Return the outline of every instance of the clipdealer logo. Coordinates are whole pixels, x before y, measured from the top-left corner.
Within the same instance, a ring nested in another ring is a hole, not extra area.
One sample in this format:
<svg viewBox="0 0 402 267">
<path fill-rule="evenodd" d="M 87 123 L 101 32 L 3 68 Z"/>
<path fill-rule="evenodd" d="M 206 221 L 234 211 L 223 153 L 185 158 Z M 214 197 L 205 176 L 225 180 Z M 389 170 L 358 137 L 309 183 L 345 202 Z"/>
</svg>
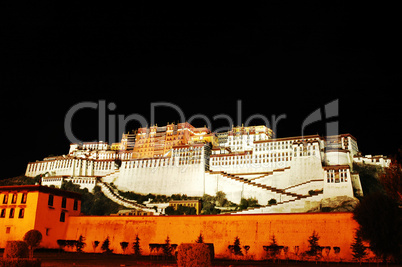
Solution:
<svg viewBox="0 0 402 267">
<path fill-rule="evenodd" d="M 98 128 L 98 137 L 96 141 L 106 141 L 110 144 L 118 141 L 122 134 L 127 131 L 127 125 L 131 122 L 137 122 L 142 129 L 156 124 L 157 110 L 161 108 L 168 108 L 176 112 L 180 118 L 179 122 L 186 122 L 191 123 L 196 120 L 203 120 L 205 125 L 210 129 L 213 129 L 212 125 L 214 121 L 226 121 L 226 126 L 214 129 L 214 132 L 218 132 L 229 131 L 233 125 L 253 126 L 252 121 L 257 120 L 262 121 L 264 125 L 271 129 L 275 133 L 277 133 L 279 121 L 287 119 L 287 114 L 273 115 L 269 118 L 261 113 L 257 113 L 250 116 L 243 120 L 242 107 L 242 100 L 237 100 L 236 107 L 236 117 L 234 118 L 227 114 L 223 113 L 217 114 L 211 117 L 201 113 L 199 113 L 186 117 L 182 109 L 176 104 L 169 102 L 154 102 L 150 104 L 150 120 L 138 113 L 133 113 L 128 115 L 112 113 L 118 106 L 112 102 L 109 103 L 105 100 L 98 100 L 98 102 L 89 102 L 89 101 L 77 103 L 68 110 L 65 116 L 64 123 L 64 128 L 66 136 L 71 143 L 81 143 L 88 140 L 81 140 L 74 135 L 72 127 L 73 121 L 78 115 L 79 111 L 87 109 L 97 110 Z M 301 136 L 304 136 L 305 129 L 310 125 L 323 120 L 332 119 L 332 122 L 326 122 L 326 135 L 338 135 L 338 121 L 333 120 L 338 116 L 339 104 L 338 98 L 324 106 L 324 112 L 325 116 L 322 116 L 322 109 L 318 108 L 310 114 L 303 120 L 301 128 Z M 116 128 L 118 134 L 116 135 Z"/>
</svg>

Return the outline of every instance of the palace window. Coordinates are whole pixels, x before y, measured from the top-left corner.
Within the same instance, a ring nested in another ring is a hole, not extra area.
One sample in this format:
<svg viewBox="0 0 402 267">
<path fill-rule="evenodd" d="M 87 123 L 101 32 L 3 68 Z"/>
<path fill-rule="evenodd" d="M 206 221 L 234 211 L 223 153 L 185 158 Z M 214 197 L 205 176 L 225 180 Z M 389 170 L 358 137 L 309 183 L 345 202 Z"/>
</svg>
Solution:
<svg viewBox="0 0 402 267">
<path fill-rule="evenodd" d="M 1 211 L 0 218 L 5 218 L 6 214 L 6 210 L 4 207 Z"/>
<path fill-rule="evenodd" d="M 60 222 L 65 222 L 65 213 L 63 210 L 60 215 Z"/>
<path fill-rule="evenodd" d="M 12 197 L 12 201 L 11 202 L 12 204 L 16 204 L 17 202 L 17 195 L 15 192 Z"/>
<path fill-rule="evenodd" d="M 24 208 L 20 208 L 18 218 L 24 218 Z"/>
<path fill-rule="evenodd" d="M 54 206 L 53 205 L 54 196 L 53 195 L 49 195 L 48 201 L 48 205 L 50 206 Z"/>
<path fill-rule="evenodd" d="M 7 204 L 8 202 L 8 194 L 4 194 L 3 200 L 3 204 Z"/>
<path fill-rule="evenodd" d="M 66 197 L 63 197 L 62 199 L 62 203 L 61 207 L 64 208 L 66 208 L 66 201 L 67 201 Z"/>
<path fill-rule="evenodd" d="M 15 214 L 14 208 L 12 208 L 10 209 L 9 218 L 14 218 L 14 212 Z"/>
<path fill-rule="evenodd" d="M 74 201 L 73 210 L 78 210 L 78 200 L 75 199 Z"/>
</svg>

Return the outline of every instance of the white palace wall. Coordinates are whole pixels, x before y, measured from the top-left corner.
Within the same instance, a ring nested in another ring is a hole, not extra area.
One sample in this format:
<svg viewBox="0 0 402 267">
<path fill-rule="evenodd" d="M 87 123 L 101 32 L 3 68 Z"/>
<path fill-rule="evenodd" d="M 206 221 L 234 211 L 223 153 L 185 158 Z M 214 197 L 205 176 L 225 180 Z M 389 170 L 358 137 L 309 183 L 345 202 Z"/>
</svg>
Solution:
<svg viewBox="0 0 402 267">
<path fill-rule="evenodd" d="M 278 201 L 291 200 L 292 196 L 288 194 L 283 194 L 257 186 L 256 184 L 266 185 L 275 189 L 285 189 L 286 192 L 307 195 L 310 190 L 324 190 L 324 196 L 329 197 L 340 195 L 353 196 L 352 181 L 349 173 L 350 178 L 341 183 L 324 183 L 328 170 L 324 171 L 319 153 L 303 154 L 295 153 L 287 163 L 285 168 L 272 171 L 272 164 L 264 168 L 264 163 L 254 163 L 246 156 L 237 168 L 241 173 L 234 173 L 236 178 L 242 178 L 252 181 L 255 185 L 230 177 L 231 168 L 227 169 L 229 165 L 217 165 L 211 164 L 212 171 L 205 171 L 205 163 L 204 150 L 197 152 L 190 157 L 182 151 L 173 157 L 146 159 L 140 159 L 123 161 L 119 169 L 112 160 L 62 159 L 29 163 L 26 175 L 33 177 L 47 172 L 49 176 L 91 177 L 102 176 L 105 182 L 112 182 L 121 190 L 145 194 L 149 193 L 166 195 L 179 194 L 185 194 L 189 196 L 200 196 L 204 194 L 215 195 L 217 191 L 225 192 L 229 201 L 240 203 L 241 198 L 255 197 L 263 206 L 272 198 Z M 51 180 L 45 180 L 45 183 L 53 184 L 58 182 Z M 90 184 L 90 188 L 96 185 Z M 262 173 L 255 172 L 256 169 Z"/>
<path fill-rule="evenodd" d="M 71 158 L 64 159 L 50 160 L 33 162 L 28 164 L 25 175 L 29 177 L 34 177 L 38 175 L 48 173 L 48 176 L 104 176 L 109 174 L 113 172 L 116 168 L 114 160 L 91 160 Z"/>
<path fill-rule="evenodd" d="M 148 194 L 148 193 L 169 195 L 176 194 L 185 194 L 189 196 L 202 196 L 204 193 L 204 165 L 203 161 L 196 164 L 187 164 L 179 165 L 174 161 L 165 160 L 164 165 L 158 165 L 162 162 L 155 160 L 134 160 L 123 162 L 122 164 L 119 175 L 113 182 L 120 190 L 133 191 L 137 193 Z"/>
</svg>

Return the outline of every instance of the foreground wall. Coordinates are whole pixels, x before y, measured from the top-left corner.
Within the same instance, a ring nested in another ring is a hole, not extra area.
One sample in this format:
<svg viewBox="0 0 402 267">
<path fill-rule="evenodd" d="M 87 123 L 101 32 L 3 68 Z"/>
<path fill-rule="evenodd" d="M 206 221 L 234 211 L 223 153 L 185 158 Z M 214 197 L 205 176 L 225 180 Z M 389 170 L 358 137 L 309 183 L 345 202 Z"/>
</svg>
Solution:
<svg viewBox="0 0 402 267">
<path fill-rule="evenodd" d="M 288 246 L 290 258 L 294 258 L 294 247 L 299 245 L 299 254 L 308 250 L 308 239 L 315 230 L 320 237 L 319 246 L 332 246 L 329 256 L 330 260 L 339 260 L 348 261 L 352 260 L 350 246 L 353 241 L 354 230 L 359 226 L 352 218 L 352 213 L 301 213 L 297 214 L 242 215 L 189 216 L 73 216 L 69 218 L 69 225 L 66 235 L 66 239 L 78 239 L 80 235 L 86 238 L 86 246 L 83 251 L 94 252 L 92 244 L 96 240 L 101 243 L 95 251 L 100 252 L 100 246 L 108 236 L 111 243 L 110 247 L 116 253 L 123 253 L 119 243 L 125 241 L 130 243 L 127 253 L 132 253 L 132 244 L 137 233 L 141 240 L 140 244 L 144 255 L 150 254 L 149 243 L 156 243 L 163 244 L 168 235 L 172 244 L 194 242 L 201 232 L 205 242 L 214 244 L 216 258 L 226 258 L 230 257 L 228 246 L 234 243 L 234 239 L 238 235 L 242 246 L 250 246 L 248 255 L 256 259 L 263 259 L 265 254 L 263 247 L 270 244 L 270 237 L 274 235 L 279 245 Z M 340 247 L 340 253 L 335 256 L 333 247 Z"/>
</svg>

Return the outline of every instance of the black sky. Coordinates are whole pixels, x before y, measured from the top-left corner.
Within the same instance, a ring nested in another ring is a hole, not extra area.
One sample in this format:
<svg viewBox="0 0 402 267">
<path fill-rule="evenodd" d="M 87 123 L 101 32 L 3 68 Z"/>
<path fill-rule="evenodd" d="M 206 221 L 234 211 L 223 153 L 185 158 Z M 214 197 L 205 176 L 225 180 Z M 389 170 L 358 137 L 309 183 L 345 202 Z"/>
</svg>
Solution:
<svg viewBox="0 0 402 267">
<path fill-rule="evenodd" d="M 24 173 L 27 162 L 39 160 L 48 155 L 67 154 L 70 142 L 65 135 L 64 118 L 71 107 L 84 101 L 97 103 L 101 100 L 116 104 L 116 109 L 106 114 L 111 116 L 139 114 L 150 120 L 151 103 L 160 102 L 172 103 L 180 107 L 187 119 L 196 114 L 203 114 L 213 122 L 213 129 L 230 125 L 224 120 L 212 120 L 215 115 L 226 114 L 237 122 L 237 103 L 241 100 L 243 121 L 253 114 L 262 114 L 267 117 L 286 115 L 278 124 L 277 137 L 300 136 L 302 122 L 313 111 L 334 100 L 339 100 L 339 116 L 313 124 L 306 129 L 306 134 L 325 134 L 326 122 L 339 121 L 340 133 L 350 133 L 358 139 L 359 148 L 365 154 L 395 154 L 401 145 L 400 108 L 400 75 L 398 14 L 395 6 L 373 6 L 354 4 L 293 3 L 278 1 L 240 5 L 229 2 L 225 4 L 177 4 L 167 3 L 150 6 L 139 3 L 135 6 L 50 6 L 46 3 L 41 6 L 7 7 L 8 16 L 2 30 L 3 43 L 2 64 L 7 70 L 2 73 L 2 100 L 1 111 L 4 160 L 0 177 L 11 177 Z M 98 139 L 98 110 L 85 109 L 79 112 L 73 117 L 72 128 L 78 139 L 91 141 Z M 156 122 L 160 125 L 179 120 L 175 110 L 160 107 L 156 112 Z M 204 126 L 204 121 L 194 121 L 194 126 Z M 129 124 L 127 130 L 135 129 L 136 124 Z"/>
</svg>

